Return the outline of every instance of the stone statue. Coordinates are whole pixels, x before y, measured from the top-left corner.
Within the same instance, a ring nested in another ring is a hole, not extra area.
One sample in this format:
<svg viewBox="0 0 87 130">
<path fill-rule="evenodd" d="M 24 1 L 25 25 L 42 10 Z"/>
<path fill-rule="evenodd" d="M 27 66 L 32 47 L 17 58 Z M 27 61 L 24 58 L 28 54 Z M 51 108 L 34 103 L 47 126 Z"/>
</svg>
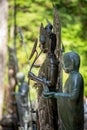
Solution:
<svg viewBox="0 0 87 130">
<path fill-rule="evenodd" d="M 29 113 L 28 104 L 28 96 L 29 88 L 28 83 L 24 81 L 25 77 L 24 73 L 21 72 L 17 73 L 17 77 L 16 75 L 19 84 L 18 87 L 18 92 L 15 93 L 17 105 L 18 116 L 19 118 L 20 126 L 23 126 L 24 128 L 25 120 L 25 116 L 28 116 L 29 115 L 28 111 Z M 27 122 L 28 124 L 28 121 Z"/>
<path fill-rule="evenodd" d="M 30 108 L 28 104 L 30 100 L 30 99 L 27 98 L 30 97 L 29 94 L 29 85 L 28 83 L 24 81 L 25 77 L 24 73 L 20 72 L 18 73 L 17 74 L 17 79 L 19 83 L 18 88 L 18 92 L 15 93 L 17 105 L 17 109 L 18 113 L 17 117 L 19 117 L 18 119 L 20 127 L 22 128 L 20 129 L 29 130 L 37 130 L 36 121 L 36 110 L 35 112 L 31 105 Z"/>
<path fill-rule="evenodd" d="M 15 108 L 15 101 L 16 103 L 15 95 L 11 94 L 14 92 L 15 92 L 16 87 L 17 83 L 16 74 L 18 71 L 18 61 L 15 53 L 15 49 L 11 47 L 8 46 L 8 81 L 9 83 L 7 87 L 6 88 L 6 93 L 5 97 L 6 101 L 6 106 L 5 111 L 6 109 L 6 115 L 3 115 L 3 117 L 0 121 L 0 126 L 2 126 L 2 129 L 5 130 L 18 130 L 17 119 L 17 117 L 16 112 L 17 112 Z"/>
<path fill-rule="evenodd" d="M 78 54 L 74 52 L 68 52 L 70 53 L 66 53 L 63 58 L 63 67 L 66 73 L 69 73 L 69 76 L 64 86 L 64 92 L 51 92 L 47 91 L 45 92 L 44 90 L 43 94 L 45 98 L 56 98 L 58 103 L 59 113 L 61 120 L 61 130 L 84 130 L 84 117 L 83 100 L 84 84 L 83 78 L 81 74 L 79 72 L 80 62 L 80 58 Z"/>
<path fill-rule="evenodd" d="M 37 82 L 38 92 L 37 90 L 38 94 L 38 112 L 39 116 L 40 130 L 58 130 L 58 121 L 57 108 L 57 104 L 56 99 L 50 99 L 46 100 L 42 97 L 42 93 L 45 86 L 48 86 L 45 88 L 49 88 L 50 91 L 52 91 L 56 92 L 56 88 L 58 72 L 58 61 L 54 52 L 56 47 L 56 36 L 52 31 L 52 26 L 49 22 L 44 28 L 42 23 L 40 29 L 40 48 L 44 54 L 45 52 L 46 54 L 46 58 L 42 65 L 40 69 L 39 74 L 38 76 L 35 75 L 31 72 L 28 73 L 29 78 L 30 78 L 35 81 Z"/>
<path fill-rule="evenodd" d="M 6 110 L 8 114 L 13 114 L 14 113 L 15 114 L 16 113 L 15 106 L 14 107 L 13 102 L 15 102 L 15 96 L 10 94 L 13 92 L 15 92 L 15 90 L 17 83 L 16 75 L 18 71 L 18 61 L 15 53 L 15 49 L 8 46 L 8 79 L 9 83 L 8 87 L 6 91 Z"/>
</svg>

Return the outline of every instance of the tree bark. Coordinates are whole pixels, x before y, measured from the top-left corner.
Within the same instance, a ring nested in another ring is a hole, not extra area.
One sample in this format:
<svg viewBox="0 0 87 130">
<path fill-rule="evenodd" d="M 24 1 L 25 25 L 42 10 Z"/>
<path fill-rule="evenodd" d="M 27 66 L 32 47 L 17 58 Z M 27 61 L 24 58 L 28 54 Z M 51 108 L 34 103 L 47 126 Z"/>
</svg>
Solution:
<svg viewBox="0 0 87 130">
<path fill-rule="evenodd" d="M 5 87 L 4 86 L 4 81 L 5 73 L 6 59 L 6 51 L 7 37 L 7 24 L 8 10 L 8 4 L 7 0 L 0 0 L 0 120 L 2 118 L 3 106 L 4 92 Z"/>
</svg>

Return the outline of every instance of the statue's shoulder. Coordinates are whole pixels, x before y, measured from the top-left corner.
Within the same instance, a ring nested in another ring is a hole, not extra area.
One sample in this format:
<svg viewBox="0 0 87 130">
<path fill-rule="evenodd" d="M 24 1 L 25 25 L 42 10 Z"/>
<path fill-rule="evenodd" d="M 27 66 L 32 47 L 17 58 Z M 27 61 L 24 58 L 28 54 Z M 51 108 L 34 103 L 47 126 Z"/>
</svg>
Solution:
<svg viewBox="0 0 87 130">
<path fill-rule="evenodd" d="M 78 73 L 78 79 L 82 85 L 83 87 L 84 85 L 84 81 L 83 77 L 81 73 Z"/>
<path fill-rule="evenodd" d="M 77 71 L 76 76 L 79 80 L 82 80 L 83 78 L 82 74 L 79 72 L 78 73 Z"/>
<path fill-rule="evenodd" d="M 79 84 L 81 85 L 84 84 L 83 76 L 82 76 L 80 72 L 75 72 L 73 76 L 73 80 Z"/>
</svg>

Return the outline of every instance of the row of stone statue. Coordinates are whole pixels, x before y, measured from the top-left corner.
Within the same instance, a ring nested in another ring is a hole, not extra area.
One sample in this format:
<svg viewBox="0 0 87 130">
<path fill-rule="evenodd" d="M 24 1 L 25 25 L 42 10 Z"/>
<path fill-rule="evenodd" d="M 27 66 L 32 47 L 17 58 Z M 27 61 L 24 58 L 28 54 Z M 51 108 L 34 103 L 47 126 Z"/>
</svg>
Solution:
<svg viewBox="0 0 87 130">
<path fill-rule="evenodd" d="M 40 29 L 40 44 L 41 54 L 42 52 L 46 54 L 46 57 L 44 61 L 39 70 L 39 73 L 37 77 L 31 70 L 32 66 L 28 72 L 28 76 L 29 80 L 34 80 L 36 83 L 38 98 L 38 124 L 38 130 L 84 130 L 84 116 L 83 101 L 84 83 L 82 75 L 79 73 L 80 61 L 80 56 L 75 52 L 69 52 L 64 54 L 62 60 L 61 58 L 62 67 L 66 73 L 70 74 L 69 75 L 66 81 L 63 90 L 63 86 L 58 86 L 59 74 L 59 70 L 58 70 L 60 62 L 60 58 L 59 60 L 55 53 L 55 52 L 57 44 L 57 38 L 56 34 L 52 31 L 53 26 L 49 23 L 44 27 L 42 23 Z M 24 80 L 24 76 L 21 72 L 20 74 L 17 74 L 17 80 L 21 83 L 19 86 L 18 92 L 14 93 L 15 92 L 11 93 L 11 95 L 15 95 L 16 99 L 17 111 L 19 115 L 19 118 L 21 129 L 28 130 L 29 126 L 29 119 L 28 102 L 29 82 L 27 84 Z M 31 54 L 31 59 L 36 49 L 37 40 Z M 33 66 L 35 66 L 35 62 L 39 56 L 36 56 L 36 58 L 32 65 Z M 34 130 L 36 130 L 36 127 L 33 127 Z M 60 51 L 62 50 L 58 50 L 56 51 Z M 12 74 L 10 71 L 10 75 Z M 55 89 L 58 88 L 60 89 Z"/>
<path fill-rule="evenodd" d="M 58 65 L 60 61 L 57 58 L 55 54 L 56 42 L 56 36 L 52 31 L 52 26 L 53 25 L 49 24 L 45 27 L 44 28 L 42 24 L 41 30 L 43 27 L 43 30 L 41 34 L 40 35 L 40 47 L 42 51 L 42 52 L 46 53 L 46 58 L 43 63 L 40 69 L 38 77 L 31 72 L 28 73 L 29 78 L 37 82 L 38 92 L 38 110 L 39 116 L 40 130 L 84 130 L 84 116 L 83 99 L 84 87 L 84 83 L 82 75 L 79 73 L 80 61 L 80 56 L 75 52 L 69 52 L 64 54 L 62 62 L 62 66 L 65 72 L 69 74 L 69 75 L 65 83 L 64 88 L 62 92 L 58 92 L 56 89 L 57 80 L 58 74 Z M 59 88 L 61 87 L 63 86 L 59 86 Z"/>
</svg>

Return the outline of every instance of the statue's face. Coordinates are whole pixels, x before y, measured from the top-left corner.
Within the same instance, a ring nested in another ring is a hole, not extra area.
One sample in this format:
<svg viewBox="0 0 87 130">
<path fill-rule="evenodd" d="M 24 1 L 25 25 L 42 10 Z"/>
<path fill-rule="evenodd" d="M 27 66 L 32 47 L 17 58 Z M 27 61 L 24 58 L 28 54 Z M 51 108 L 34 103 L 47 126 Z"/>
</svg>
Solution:
<svg viewBox="0 0 87 130">
<path fill-rule="evenodd" d="M 80 61 L 80 57 L 77 53 L 73 52 L 70 52 L 66 53 L 63 57 L 63 69 L 64 69 L 66 73 L 68 73 L 72 71 L 79 71 Z"/>
<path fill-rule="evenodd" d="M 42 23 L 40 29 L 40 49 L 45 53 L 47 53 L 49 48 L 50 48 L 51 41 L 50 40 L 50 34 L 52 29 L 51 25 L 50 27 L 49 24 L 45 27 L 44 28 Z"/>
<path fill-rule="evenodd" d="M 73 60 L 68 56 L 64 56 L 63 59 L 63 68 L 66 73 L 70 73 L 73 69 Z"/>
<path fill-rule="evenodd" d="M 48 52 L 48 48 L 47 37 L 46 36 L 42 34 L 40 37 L 40 48 L 44 53 Z"/>
</svg>

